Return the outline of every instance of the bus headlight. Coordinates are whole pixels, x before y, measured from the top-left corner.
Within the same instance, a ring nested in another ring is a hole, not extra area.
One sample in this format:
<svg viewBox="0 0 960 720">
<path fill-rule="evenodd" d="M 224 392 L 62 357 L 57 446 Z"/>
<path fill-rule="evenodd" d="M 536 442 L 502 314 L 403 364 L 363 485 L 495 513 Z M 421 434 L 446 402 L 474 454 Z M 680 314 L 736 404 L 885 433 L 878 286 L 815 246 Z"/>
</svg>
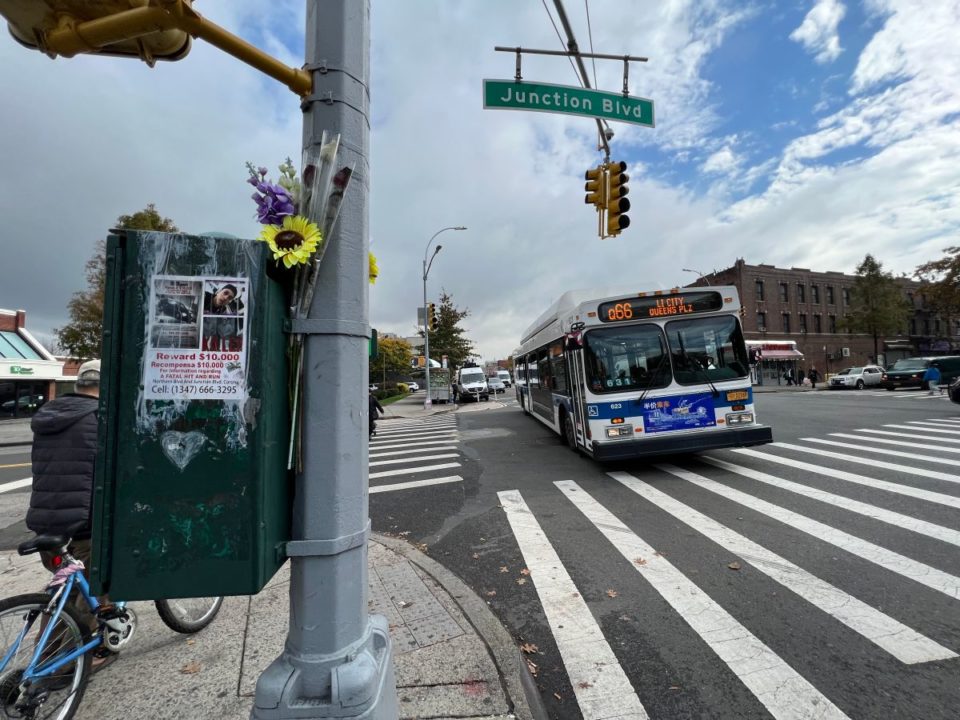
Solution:
<svg viewBox="0 0 960 720">
<path fill-rule="evenodd" d="M 743 424 L 754 424 L 754 417 L 753 413 L 736 413 L 734 414 L 726 414 L 725 419 L 727 426 Z"/>
<path fill-rule="evenodd" d="M 605 428 L 605 436 L 609 439 L 614 439 L 624 437 L 633 437 L 633 425 L 619 425 L 617 426 L 609 426 Z"/>
</svg>

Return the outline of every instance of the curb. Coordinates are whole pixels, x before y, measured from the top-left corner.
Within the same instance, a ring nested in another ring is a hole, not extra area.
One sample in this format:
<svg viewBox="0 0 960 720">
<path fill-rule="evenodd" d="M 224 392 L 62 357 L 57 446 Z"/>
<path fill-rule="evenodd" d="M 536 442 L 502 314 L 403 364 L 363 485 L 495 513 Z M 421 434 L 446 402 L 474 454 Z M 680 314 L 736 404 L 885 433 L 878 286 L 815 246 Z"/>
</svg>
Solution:
<svg viewBox="0 0 960 720">
<path fill-rule="evenodd" d="M 487 647 L 502 677 L 506 692 L 513 705 L 513 711 L 516 716 L 525 720 L 547 720 L 548 716 L 538 690 L 516 643 L 490 609 L 466 584 L 450 571 L 406 542 L 371 532 L 371 539 L 400 554 L 427 573 L 451 596 Z"/>
<path fill-rule="evenodd" d="M 3 442 L 0 442 L 0 447 L 9 447 L 32 446 L 32 440 L 30 441 Z"/>
</svg>

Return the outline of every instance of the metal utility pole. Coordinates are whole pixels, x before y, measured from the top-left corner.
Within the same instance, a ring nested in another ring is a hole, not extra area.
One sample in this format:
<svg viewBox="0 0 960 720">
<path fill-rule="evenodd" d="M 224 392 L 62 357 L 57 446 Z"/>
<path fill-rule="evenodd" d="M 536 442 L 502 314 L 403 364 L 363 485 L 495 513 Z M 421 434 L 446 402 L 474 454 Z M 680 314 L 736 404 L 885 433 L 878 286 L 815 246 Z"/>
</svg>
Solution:
<svg viewBox="0 0 960 720">
<path fill-rule="evenodd" d="M 461 226 L 453 226 L 441 229 L 432 235 L 425 248 L 423 263 L 423 273 L 422 277 L 423 283 L 424 335 L 425 373 L 426 397 L 424 403 L 425 410 L 432 407 L 430 376 L 430 360 L 429 349 L 430 317 L 428 317 L 427 288 L 427 279 L 433 260 L 443 246 L 437 245 L 428 263 L 427 254 L 434 239 L 440 234 L 449 230 L 464 230 L 468 228 Z"/>
<path fill-rule="evenodd" d="M 368 307 L 367 254 L 368 249 L 370 0 L 307 0 L 306 69 L 313 74 L 313 92 L 304 99 L 304 146 L 320 145 L 323 130 L 341 134 L 339 164 L 354 163 L 353 175 L 319 275 L 316 293 L 307 320 L 294 322 L 293 331 L 305 334 L 303 472 L 297 477 L 293 514 L 293 539 L 286 548 L 291 563 L 290 616 L 284 651 L 257 680 L 253 719 L 347 718 L 396 719 L 398 710 L 388 624 L 384 617 L 368 615 L 367 539 L 369 534 L 367 461 Z"/>
</svg>

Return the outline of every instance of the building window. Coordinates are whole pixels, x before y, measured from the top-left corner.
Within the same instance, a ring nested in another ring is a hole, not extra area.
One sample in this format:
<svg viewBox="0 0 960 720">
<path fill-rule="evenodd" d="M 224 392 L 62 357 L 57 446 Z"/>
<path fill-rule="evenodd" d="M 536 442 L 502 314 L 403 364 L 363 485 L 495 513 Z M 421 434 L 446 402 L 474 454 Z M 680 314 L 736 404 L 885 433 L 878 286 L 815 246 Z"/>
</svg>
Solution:
<svg viewBox="0 0 960 720">
<path fill-rule="evenodd" d="M 806 291 L 805 285 L 798 283 L 797 288 L 797 300 L 800 304 L 805 302 L 805 289 Z"/>
<path fill-rule="evenodd" d="M 909 324 L 909 331 L 911 335 L 917 335 L 917 322 L 915 318 L 911 318 Z"/>
<path fill-rule="evenodd" d="M 842 298 L 845 305 L 848 306 L 850 303 L 850 288 L 842 288 Z"/>
<path fill-rule="evenodd" d="M 788 302 L 788 287 L 787 283 L 779 283 L 779 296 L 781 302 Z"/>
<path fill-rule="evenodd" d="M 821 315 L 813 315 L 814 325 L 814 332 L 818 334 L 822 332 L 821 319 Z"/>
<path fill-rule="evenodd" d="M 935 321 L 934 330 L 935 334 L 939 335 L 941 330 L 941 324 L 940 319 L 939 317 L 935 319 Z"/>
<path fill-rule="evenodd" d="M 782 313 L 782 321 L 783 329 L 782 327 L 784 333 L 791 333 L 790 324 L 790 317 L 789 313 Z"/>
<path fill-rule="evenodd" d="M 819 304 L 820 300 L 819 295 L 819 286 L 815 285 L 810 285 L 811 297 L 811 302 L 815 304 Z"/>
<path fill-rule="evenodd" d="M 837 332 L 837 324 L 836 320 L 837 320 L 835 315 L 829 315 L 828 320 L 828 329 L 829 333 L 834 334 Z"/>
<path fill-rule="evenodd" d="M 762 312 L 758 312 L 756 316 L 757 318 L 757 325 L 759 331 L 766 331 L 766 313 Z"/>
<path fill-rule="evenodd" d="M 757 301 L 764 301 L 764 281 L 758 279 L 755 286 L 756 298 Z"/>
<path fill-rule="evenodd" d="M 930 327 L 929 318 L 924 318 L 923 323 L 923 334 L 929 336 L 930 334 Z"/>
<path fill-rule="evenodd" d="M 803 333 L 807 332 L 807 314 L 798 314 L 798 328 L 799 332 Z"/>
<path fill-rule="evenodd" d="M 830 305 L 835 304 L 834 293 L 834 288 L 831 286 L 826 286 L 825 291 L 826 289 L 826 302 Z"/>
</svg>

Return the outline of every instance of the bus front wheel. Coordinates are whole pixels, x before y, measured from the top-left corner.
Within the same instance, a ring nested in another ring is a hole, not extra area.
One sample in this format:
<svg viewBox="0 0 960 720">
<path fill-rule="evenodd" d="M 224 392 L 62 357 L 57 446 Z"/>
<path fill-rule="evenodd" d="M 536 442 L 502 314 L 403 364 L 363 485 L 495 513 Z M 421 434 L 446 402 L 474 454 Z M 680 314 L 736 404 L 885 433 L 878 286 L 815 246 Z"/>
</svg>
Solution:
<svg viewBox="0 0 960 720">
<path fill-rule="evenodd" d="M 563 415 L 563 421 L 564 438 L 567 445 L 572 451 L 577 452 L 579 451 L 577 444 L 575 429 L 573 420 L 571 415 L 565 412 Z"/>
</svg>

